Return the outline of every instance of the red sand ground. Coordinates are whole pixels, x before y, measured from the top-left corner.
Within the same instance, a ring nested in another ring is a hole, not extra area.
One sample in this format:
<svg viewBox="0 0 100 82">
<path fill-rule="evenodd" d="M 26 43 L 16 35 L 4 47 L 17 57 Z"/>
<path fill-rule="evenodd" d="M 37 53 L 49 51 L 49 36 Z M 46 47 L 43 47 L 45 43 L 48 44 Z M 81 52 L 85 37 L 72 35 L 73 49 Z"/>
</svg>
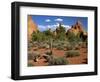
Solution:
<svg viewBox="0 0 100 82">
<path fill-rule="evenodd" d="M 87 64 L 87 58 L 88 60 L 87 55 L 87 48 L 81 48 L 80 50 L 79 48 L 80 54 L 80 56 L 67 58 L 68 62 L 69 60 L 69 65 L 74 64 Z M 59 57 L 64 56 L 65 51 L 63 50 L 58 50 L 54 48 L 53 50 L 52 50 L 54 55 Z M 39 59 L 39 61 L 38 62 L 34 62 L 33 60 L 33 64 L 36 66 L 44 66 L 48 65 L 48 63 L 44 61 L 47 61 L 44 59 Z M 39 50 L 36 50 L 42 54 L 44 54 L 46 51 L 46 49 L 37 49 Z"/>
<path fill-rule="evenodd" d="M 81 48 L 80 51 L 80 56 L 77 57 L 67 58 L 70 64 L 87 64 L 87 58 L 88 60 L 87 56 L 87 52 L 86 54 L 87 49 L 83 48 Z"/>
</svg>

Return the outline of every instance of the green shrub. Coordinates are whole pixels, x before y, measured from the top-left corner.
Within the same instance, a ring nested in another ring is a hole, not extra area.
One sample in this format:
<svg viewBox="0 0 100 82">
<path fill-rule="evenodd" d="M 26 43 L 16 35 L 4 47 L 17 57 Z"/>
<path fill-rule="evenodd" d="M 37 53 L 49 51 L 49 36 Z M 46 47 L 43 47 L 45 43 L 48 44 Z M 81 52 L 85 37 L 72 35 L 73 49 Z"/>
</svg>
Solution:
<svg viewBox="0 0 100 82">
<path fill-rule="evenodd" d="M 50 50 L 44 53 L 47 55 L 52 55 L 52 51 Z"/>
<path fill-rule="evenodd" d="M 65 51 L 65 56 L 68 57 L 73 57 L 81 55 L 80 54 L 78 50 L 70 50 L 66 52 Z"/>
<path fill-rule="evenodd" d="M 72 50 L 74 48 L 73 45 L 72 46 L 69 42 L 66 46 L 67 51 L 68 50 Z"/>
<path fill-rule="evenodd" d="M 52 47 L 53 46 L 55 48 L 59 47 L 58 46 L 58 44 L 57 43 L 53 43 Z"/>
<path fill-rule="evenodd" d="M 39 48 L 42 49 L 40 48 L 45 48 L 45 45 L 40 45 Z"/>
<path fill-rule="evenodd" d="M 64 47 L 59 41 L 58 44 L 56 48 L 59 50 L 64 50 Z"/>
<path fill-rule="evenodd" d="M 46 40 L 46 36 L 41 32 L 35 33 L 33 31 L 32 36 L 32 40 L 33 42 L 36 41 L 40 42 Z"/>
<path fill-rule="evenodd" d="M 74 50 L 75 48 L 75 46 L 81 41 L 81 37 L 80 39 L 79 34 L 76 35 L 72 32 L 68 32 L 67 37 L 68 41 Z"/>
<path fill-rule="evenodd" d="M 64 48 L 60 46 L 56 48 L 59 50 L 64 50 Z"/>
<path fill-rule="evenodd" d="M 49 61 L 49 65 L 64 65 L 68 64 L 68 61 L 63 57 L 52 57 L 51 61 Z"/>
<path fill-rule="evenodd" d="M 79 45 L 76 45 L 75 48 L 75 50 L 79 50 L 80 46 L 79 48 Z"/>
<path fill-rule="evenodd" d="M 28 52 L 28 60 L 34 60 L 36 63 L 36 60 L 40 57 L 40 53 L 36 51 L 32 52 Z"/>
<path fill-rule="evenodd" d="M 51 46 L 47 44 L 45 47 L 47 49 L 51 48 L 49 47 Z"/>
</svg>

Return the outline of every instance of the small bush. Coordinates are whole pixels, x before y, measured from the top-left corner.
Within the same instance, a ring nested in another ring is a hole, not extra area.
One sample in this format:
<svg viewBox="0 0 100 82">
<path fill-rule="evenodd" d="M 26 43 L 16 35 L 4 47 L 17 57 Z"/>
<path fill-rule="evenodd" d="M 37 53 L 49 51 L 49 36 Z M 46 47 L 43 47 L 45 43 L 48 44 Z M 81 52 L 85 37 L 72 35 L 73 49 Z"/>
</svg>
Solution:
<svg viewBox="0 0 100 82">
<path fill-rule="evenodd" d="M 70 45 L 68 45 L 66 46 L 67 50 L 72 50 L 74 48 Z"/>
<path fill-rule="evenodd" d="M 51 61 L 49 61 L 49 65 L 64 65 L 68 64 L 68 61 L 63 57 L 53 57 Z"/>
<path fill-rule="evenodd" d="M 75 48 L 75 50 L 79 50 L 80 49 L 79 45 L 76 45 Z"/>
<path fill-rule="evenodd" d="M 64 47 L 62 46 L 58 46 L 57 49 L 60 50 L 64 50 Z"/>
<path fill-rule="evenodd" d="M 45 45 L 41 44 L 39 45 L 38 46 L 39 49 L 45 48 Z"/>
<path fill-rule="evenodd" d="M 42 42 L 39 46 L 38 44 L 39 49 L 44 48 L 49 49 L 51 47 L 46 43 L 43 44 Z"/>
<path fill-rule="evenodd" d="M 81 55 L 80 54 L 78 50 L 70 50 L 66 52 L 65 51 L 65 56 L 68 57 L 73 57 Z"/>
<path fill-rule="evenodd" d="M 39 57 L 40 57 L 40 53 L 35 51 L 33 52 L 28 52 L 28 60 L 34 60 L 36 62 Z"/>
<path fill-rule="evenodd" d="M 47 44 L 45 44 L 45 48 L 48 49 L 51 47 Z"/>
<path fill-rule="evenodd" d="M 46 55 L 52 55 L 52 51 L 51 50 L 47 50 L 49 51 L 45 52 Z"/>
<path fill-rule="evenodd" d="M 53 46 L 55 48 L 59 47 L 58 46 L 58 44 L 57 43 L 53 43 L 52 47 Z"/>
</svg>

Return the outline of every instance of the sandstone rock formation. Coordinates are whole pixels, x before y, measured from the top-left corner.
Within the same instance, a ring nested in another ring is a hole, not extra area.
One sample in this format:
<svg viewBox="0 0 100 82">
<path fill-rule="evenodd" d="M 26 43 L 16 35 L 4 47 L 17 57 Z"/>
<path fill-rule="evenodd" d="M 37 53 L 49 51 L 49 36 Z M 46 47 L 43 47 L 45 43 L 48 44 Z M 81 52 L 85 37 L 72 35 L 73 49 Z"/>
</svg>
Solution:
<svg viewBox="0 0 100 82">
<path fill-rule="evenodd" d="M 38 30 L 37 26 L 33 20 L 32 21 L 32 16 L 28 16 L 28 38 L 30 41 L 31 37 L 31 36 L 33 32 L 37 32 Z"/>
<path fill-rule="evenodd" d="M 75 25 L 71 25 L 73 26 L 66 32 L 66 35 L 70 32 L 74 33 L 76 35 L 80 34 L 80 38 L 81 37 L 85 39 L 87 39 L 88 34 L 87 33 L 84 29 L 81 22 L 79 21 L 77 21 Z"/>
</svg>

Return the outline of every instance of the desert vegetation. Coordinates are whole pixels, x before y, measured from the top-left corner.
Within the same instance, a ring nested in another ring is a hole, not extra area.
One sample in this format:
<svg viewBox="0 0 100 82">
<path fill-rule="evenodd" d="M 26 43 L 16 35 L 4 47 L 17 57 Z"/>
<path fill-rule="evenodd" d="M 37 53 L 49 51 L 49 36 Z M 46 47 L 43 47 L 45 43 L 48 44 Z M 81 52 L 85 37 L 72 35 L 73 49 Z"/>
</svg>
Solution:
<svg viewBox="0 0 100 82">
<path fill-rule="evenodd" d="M 58 65 L 62 65 L 79 64 L 84 64 L 82 63 L 84 59 L 87 59 L 87 35 L 84 35 L 83 30 L 81 31 L 79 28 L 82 28 L 83 29 L 82 26 L 78 26 L 81 24 L 75 23 L 77 24 L 66 32 L 66 30 L 64 26 L 63 27 L 61 23 L 59 23 L 59 26 L 55 29 L 57 30 L 52 31 L 51 29 L 47 29 L 47 30 L 40 32 L 42 31 L 37 30 L 37 32 L 33 32 L 31 35 L 31 39 L 29 40 L 28 41 L 28 66 L 45 66 Z M 76 31 L 77 28 L 78 31 Z M 84 62 L 87 63 L 87 61 Z M 71 30 L 74 29 L 75 29 L 75 30 Z M 76 27 L 77 26 L 79 27 Z"/>
</svg>

